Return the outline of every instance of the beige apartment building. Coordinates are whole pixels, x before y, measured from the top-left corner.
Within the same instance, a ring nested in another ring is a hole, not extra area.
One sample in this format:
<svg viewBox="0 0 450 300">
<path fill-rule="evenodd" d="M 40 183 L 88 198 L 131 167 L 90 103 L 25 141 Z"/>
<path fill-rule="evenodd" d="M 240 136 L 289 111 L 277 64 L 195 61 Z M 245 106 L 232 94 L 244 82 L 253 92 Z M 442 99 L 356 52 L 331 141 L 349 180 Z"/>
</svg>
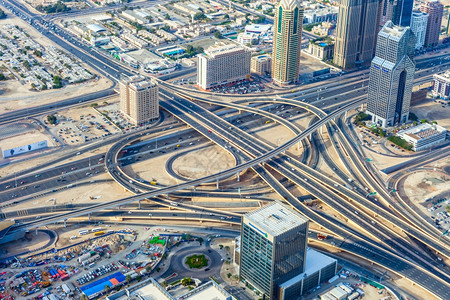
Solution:
<svg viewBox="0 0 450 300">
<path fill-rule="evenodd" d="M 269 55 L 259 55 L 257 56 L 253 56 L 251 59 L 251 72 L 260 75 L 265 75 L 271 72 L 271 56 Z"/>
<path fill-rule="evenodd" d="M 251 52 L 247 50 L 247 48 L 233 44 L 218 43 L 206 49 L 203 54 L 198 55 L 197 76 L 197 82 L 198 86 L 205 90 L 215 87 L 239 81 L 250 77 L 250 70 Z"/>
<path fill-rule="evenodd" d="M 120 85 L 120 109 L 135 125 L 145 123 L 155 119 L 159 118 L 159 110 L 158 87 L 157 83 L 150 80 L 145 80 L 144 76 L 134 76 L 121 78 L 119 85 Z"/>
</svg>

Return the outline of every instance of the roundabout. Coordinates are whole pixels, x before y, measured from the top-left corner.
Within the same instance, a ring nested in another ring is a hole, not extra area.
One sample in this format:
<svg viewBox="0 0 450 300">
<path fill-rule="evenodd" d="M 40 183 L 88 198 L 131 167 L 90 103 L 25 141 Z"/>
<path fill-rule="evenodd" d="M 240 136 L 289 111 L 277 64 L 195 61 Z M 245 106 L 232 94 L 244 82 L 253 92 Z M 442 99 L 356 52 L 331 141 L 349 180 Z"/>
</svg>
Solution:
<svg viewBox="0 0 450 300">
<path fill-rule="evenodd" d="M 203 245 L 199 247 L 196 242 L 194 246 L 189 245 L 184 247 L 179 250 L 174 249 L 171 251 L 176 251 L 169 256 L 165 264 L 170 266 L 160 277 L 165 278 L 175 273 L 177 274 L 177 278 L 194 277 L 203 280 L 209 280 L 209 277 L 219 274 L 222 264 L 222 258 L 220 254 L 208 246 Z M 202 257 L 207 260 L 206 265 L 199 268 L 194 267 L 190 268 L 186 263 L 186 259 L 193 256 Z"/>
</svg>

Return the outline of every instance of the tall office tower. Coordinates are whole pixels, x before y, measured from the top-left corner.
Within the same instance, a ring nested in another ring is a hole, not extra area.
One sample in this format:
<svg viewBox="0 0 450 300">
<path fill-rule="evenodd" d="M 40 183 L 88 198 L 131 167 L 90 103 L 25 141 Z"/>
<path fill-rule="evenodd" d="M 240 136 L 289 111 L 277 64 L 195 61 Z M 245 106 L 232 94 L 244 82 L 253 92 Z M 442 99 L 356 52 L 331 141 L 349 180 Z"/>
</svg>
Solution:
<svg viewBox="0 0 450 300">
<path fill-rule="evenodd" d="M 206 90 L 216 86 L 236 82 L 248 78 L 250 75 L 250 70 L 251 52 L 244 47 L 233 44 L 218 43 L 206 49 L 203 54 L 198 55 L 197 76 L 197 82 L 200 87 Z"/>
<path fill-rule="evenodd" d="M 423 47 L 425 40 L 426 31 L 428 19 L 428 14 L 421 12 L 413 12 L 411 22 L 411 30 L 414 34 L 416 39 L 415 48 L 415 49 L 419 49 Z"/>
<path fill-rule="evenodd" d="M 358 65 L 369 64 L 372 58 L 375 47 L 378 29 L 379 15 L 379 0 L 339 0 L 339 6 L 334 53 L 334 63 L 344 69 L 349 69 Z"/>
<path fill-rule="evenodd" d="M 386 0 L 390 2 L 389 6 L 391 16 L 391 20 L 395 26 L 396 25 L 406 27 L 410 27 L 411 25 L 411 19 L 413 8 L 414 0 Z"/>
<path fill-rule="evenodd" d="M 272 55 L 272 78 L 274 83 L 280 86 L 282 86 L 298 82 L 299 78 L 301 42 L 302 38 L 303 14 L 303 9 L 300 5 L 300 0 L 281 0 L 276 9 L 275 15 L 274 26 L 273 48 Z"/>
<path fill-rule="evenodd" d="M 375 57 L 372 61 L 370 71 L 367 108 L 366 112 L 378 126 L 385 128 L 401 122 L 406 122 L 408 118 L 415 68 L 415 64 L 413 58 L 414 52 L 415 38 L 409 27 L 403 27 L 394 25 L 391 21 L 388 21 L 379 33 L 378 38 Z"/>
<path fill-rule="evenodd" d="M 271 299 L 277 299 L 280 284 L 285 282 L 295 277 L 303 272 L 305 267 L 307 244 L 308 220 L 298 213 L 289 207 L 279 203 L 274 202 L 270 204 L 244 215 L 242 219 L 241 234 L 240 265 L 240 278 L 257 289 L 264 294 L 264 297 Z"/>
<path fill-rule="evenodd" d="M 438 44 L 441 27 L 443 12 L 443 5 L 439 1 L 435 0 L 428 0 L 420 6 L 420 11 L 429 14 L 428 20 L 425 38 L 425 43 L 424 41 L 425 46 L 435 46 Z"/>
<path fill-rule="evenodd" d="M 121 79 L 119 83 L 120 89 L 120 110 L 135 124 L 141 124 L 159 118 L 159 110 L 158 85 L 154 82 L 145 80 L 143 76 L 136 75 L 131 77 L 125 76 L 121 76 Z"/>
</svg>

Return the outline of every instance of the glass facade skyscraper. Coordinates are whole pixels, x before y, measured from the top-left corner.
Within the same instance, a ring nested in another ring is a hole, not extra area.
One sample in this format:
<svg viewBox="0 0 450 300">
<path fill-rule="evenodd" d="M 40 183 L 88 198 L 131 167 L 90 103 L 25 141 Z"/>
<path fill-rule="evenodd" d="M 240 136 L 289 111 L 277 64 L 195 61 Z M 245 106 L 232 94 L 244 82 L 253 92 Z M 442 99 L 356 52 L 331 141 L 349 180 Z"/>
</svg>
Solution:
<svg viewBox="0 0 450 300">
<path fill-rule="evenodd" d="M 272 63 L 272 78 L 274 83 L 281 86 L 298 82 L 299 78 L 300 62 L 300 56 L 303 22 L 303 9 L 300 5 L 300 1 L 296 0 L 281 0 L 275 11 L 274 32 L 273 40 Z"/>
<path fill-rule="evenodd" d="M 378 35 L 375 59 L 372 60 L 370 72 L 368 94 L 368 100 L 366 113 L 370 115 L 373 121 L 379 126 L 383 128 L 406 122 L 408 118 L 415 70 L 415 64 L 413 59 L 415 42 L 415 38 L 409 27 L 403 27 L 394 25 L 391 21 L 388 21 Z"/>
<path fill-rule="evenodd" d="M 413 8 L 414 0 L 394 0 L 392 6 L 392 21 L 394 25 L 396 25 L 406 27 L 410 27 L 411 25 L 412 12 Z"/>
<path fill-rule="evenodd" d="M 259 209 L 244 215 L 242 220 L 241 235 L 240 264 L 240 278 L 261 292 L 266 299 L 276 299 L 280 284 L 302 273 L 305 269 L 307 241 L 308 223 L 307 219 L 289 207 L 279 203 L 274 202 Z"/>
</svg>

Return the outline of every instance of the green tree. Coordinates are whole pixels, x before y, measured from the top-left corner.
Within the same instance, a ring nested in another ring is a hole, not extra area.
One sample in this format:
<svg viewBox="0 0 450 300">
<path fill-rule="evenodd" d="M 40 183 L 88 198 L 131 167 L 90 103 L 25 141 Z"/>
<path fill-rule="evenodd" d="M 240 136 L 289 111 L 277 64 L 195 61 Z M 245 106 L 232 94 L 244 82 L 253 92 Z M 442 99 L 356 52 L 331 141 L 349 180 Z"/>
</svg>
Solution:
<svg viewBox="0 0 450 300">
<path fill-rule="evenodd" d="M 132 279 L 130 275 L 127 275 L 125 278 L 125 280 L 128 282 L 126 283 L 130 283 Z"/>
<path fill-rule="evenodd" d="M 33 53 L 34 55 L 38 57 L 42 57 L 42 52 L 40 50 L 36 49 L 35 49 Z"/>
<path fill-rule="evenodd" d="M 110 286 L 109 285 L 105 285 L 104 288 L 105 293 L 108 293 L 110 290 Z"/>
<path fill-rule="evenodd" d="M 98 103 L 93 103 L 89 106 L 92 107 L 97 107 L 98 105 Z"/>
<path fill-rule="evenodd" d="M 233 275 L 231 273 L 227 273 L 227 278 L 229 278 Z"/>
<path fill-rule="evenodd" d="M 193 282 L 192 278 L 189 277 L 185 277 L 181 280 L 181 284 L 184 286 L 192 285 L 193 283 Z"/>
<path fill-rule="evenodd" d="M 6 76 L 1 72 L 0 73 L 0 81 L 2 81 L 6 80 Z"/>
<path fill-rule="evenodd" d="M 216 31 L 215 33 L 214 31 L 214 37 L 219 39 L 223 39 L 223 36 L 221 32 L 220 31 Z"/>
<path fill-rule="evenodd" d="M 52 115 L 48 115 L 47 117 L 47 121 L 49 124 L 53 124 L 52 125 L 57 123 L 57 119 L 56 116 Z"/>
<path fill-rule="evenodd" d="M 198 12 L 194 14 L 194 20 L 203 20 L 207 18 L 205 14 L 202 12 Z"/>
<path fill-rule="evenodd" d="M 61 88 L 62 86 L 62 78 L 60 76 L 56 75 L 54 75 L 53 78 L 53 88 L 56 89 Z"/>
<path fill-rule="evenodd" d="M 167 13 L 166 12 L 165 19 L 167 20 L 171 20 L 171 18 L 169 14 Z"/>
<path fill-rule="evenodd" d="M 423 124 L 428 122 L 428 120 L 426 119 L 422 119 L 419 121 Z"/>
</svg>

